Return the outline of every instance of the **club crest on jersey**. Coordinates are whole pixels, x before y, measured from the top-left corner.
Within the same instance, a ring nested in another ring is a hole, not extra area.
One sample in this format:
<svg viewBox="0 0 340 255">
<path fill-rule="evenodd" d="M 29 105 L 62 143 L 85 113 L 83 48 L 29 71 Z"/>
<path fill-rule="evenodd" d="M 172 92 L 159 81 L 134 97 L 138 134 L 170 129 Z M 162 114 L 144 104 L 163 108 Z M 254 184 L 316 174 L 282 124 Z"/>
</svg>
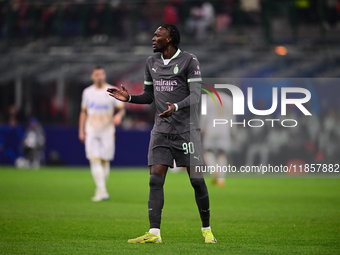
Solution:
<svg viewBox="0 0 340 255">
<path fill-rule="evenodd" d="M 179 70 L 178 65 L 177 63 L 176 66 L 175 66 L 173 71 L 175 75 L 176 74 L 177 74 Z"/>
</svg>

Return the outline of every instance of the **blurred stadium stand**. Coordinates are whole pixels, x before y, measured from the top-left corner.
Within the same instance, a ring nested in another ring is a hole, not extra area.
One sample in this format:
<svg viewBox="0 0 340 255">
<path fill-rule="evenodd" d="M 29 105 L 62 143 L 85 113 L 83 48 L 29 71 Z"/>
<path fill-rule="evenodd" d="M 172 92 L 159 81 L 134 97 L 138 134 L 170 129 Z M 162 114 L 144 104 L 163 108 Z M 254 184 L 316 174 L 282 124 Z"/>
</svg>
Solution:
<svg viewBox="0 0 340 255">
<path fill-rule="evenodd" d="M 47 130 L 47 153 L 57 148 L 49 148 L 48 140 L 53 139 L 56 127 L 68 129 L 74 136 L 75 145 L 83 153 L 83 149 L 77 139 L 76 133 L 82 89 L 91 84 L 90 75 L 92 68 L 96 65 L 103 65 L 107 73 L 107 81 L 111 84 L 118 86 L 122 83 L 133 93 L 141 93 L 145 60 L 152 53 L 151 40 L 153 32 L 159 24 L 172 22 L 180 28 L 182 35 L 181 49 L 196 54 L 200 61 L 204 77 L 211 78 L 229 77 L 242 78 L 340 78 L 340 2 L 336 0 L 253 0 L 222 0 L 210 1 L 214 9 L 215 24 L 211 27 L 207 27 L 207 37 L 199 39 L 188 27 L 188 22 L 192 16 L 192 8 L 202 8 L 203 1 L 185 1 L 181 0 L 161 1 L 116 0 L 112 1 L 99 0 L 49 1 L 0 0 L 0 121 L 2 125 L 0 139 L 0 164 L 14 162 L 5 158 L 4 151 L 8 146 L 3 141 L 9 138 L 7 127 L 25 126 L 30 116 L 36 116 L 43 124 Z M 127 116 L 117 135 L 123 136 L 128 132 L 139 132 L 147 140 L 154 114 L 152 106 L 127 105 Z M 145 153 L 136 156 L 136 165 L 145 164 Z M 14 156 L 20 154 L 20 146 L 13 141 L 14 147 L 10 146 Z M 117 144 L 117 158 L 129 150 Z M 65 164 L 85 164 L 86 160 L 70 161 L 64 158 Z M 118 161 L 118 165 L 125 165 L 128 161 Z"/>
</svg>

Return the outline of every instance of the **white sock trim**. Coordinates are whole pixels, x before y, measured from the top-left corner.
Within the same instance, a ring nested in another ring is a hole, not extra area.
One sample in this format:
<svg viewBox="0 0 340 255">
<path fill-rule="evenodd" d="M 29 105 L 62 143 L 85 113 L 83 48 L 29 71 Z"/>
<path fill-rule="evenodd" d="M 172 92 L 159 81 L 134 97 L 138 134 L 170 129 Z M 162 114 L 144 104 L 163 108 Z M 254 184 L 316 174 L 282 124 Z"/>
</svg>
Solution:
<svg viewBox="0 0 340 255">
<path fill-rule="evenodd" d="M 160 235 L 160 229 L 158 228 L 152 228 L 148 231 L 151 233 L 155 235 Z"/>
<path fill-rule="evenodd" d="M 202 231 L 207 230 L 211 230 L 211 229 L 210 225 L 209 227 L 202 227 L 201 229 Z"/>
</svg>

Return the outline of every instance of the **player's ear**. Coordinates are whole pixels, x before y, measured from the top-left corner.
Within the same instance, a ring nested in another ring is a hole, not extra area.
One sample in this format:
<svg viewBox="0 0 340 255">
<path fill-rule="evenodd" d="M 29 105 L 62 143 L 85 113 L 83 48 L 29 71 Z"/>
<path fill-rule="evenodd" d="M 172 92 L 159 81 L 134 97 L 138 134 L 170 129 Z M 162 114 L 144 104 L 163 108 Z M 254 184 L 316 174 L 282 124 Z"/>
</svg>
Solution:
<svg viewBox="0 0 340 255">
<path fill-rule="evenodd" d="M 167 37 L 167 43 L 171 43 L 172 41 L 172 37 L 168 36 L 170 37 Z"/>
</svg>

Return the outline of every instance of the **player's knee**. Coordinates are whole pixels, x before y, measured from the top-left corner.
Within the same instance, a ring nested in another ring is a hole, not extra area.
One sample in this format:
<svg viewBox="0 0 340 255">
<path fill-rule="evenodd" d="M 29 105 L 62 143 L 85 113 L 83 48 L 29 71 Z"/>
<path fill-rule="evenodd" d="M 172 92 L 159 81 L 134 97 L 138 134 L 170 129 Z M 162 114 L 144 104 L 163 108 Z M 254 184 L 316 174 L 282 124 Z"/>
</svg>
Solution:
<svg viewBox="0 0 340 255">
<path fill-rule="evenodd" d="M 150 176 L 149 185 L 151 187 L 162 187 L 164 184 L 165 178 L 159 175 L 155 174 L 151 174 Z"/>
<path fill-rule="evenodd" d="M 206 187 L 205 181 L 204 178 L 190 178 L 190 180 L 191 184 L 194 189 L 205 189 Z"/>
</svg>

